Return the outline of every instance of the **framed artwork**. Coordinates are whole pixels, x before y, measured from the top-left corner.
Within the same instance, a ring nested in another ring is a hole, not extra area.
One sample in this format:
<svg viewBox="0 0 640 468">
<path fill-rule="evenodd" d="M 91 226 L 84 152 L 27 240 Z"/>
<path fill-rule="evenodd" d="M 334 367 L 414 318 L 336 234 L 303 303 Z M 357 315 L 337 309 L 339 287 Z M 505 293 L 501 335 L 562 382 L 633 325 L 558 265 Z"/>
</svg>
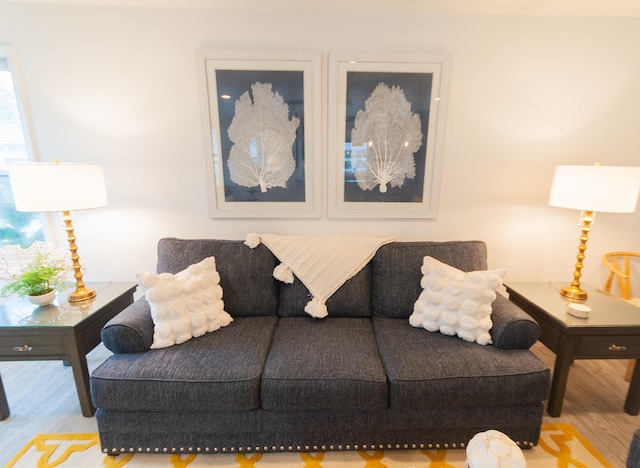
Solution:
<svg viewBox="0 0 640 468">
<path fill-rule="evenodd" d="M 263 52 L 206 50 L 197 50 L 198 67 L 205 138 L 206 171 L 210 212 L 210 216 L 216 218 L 264 218 L 319 217 L 321 213 L 320 186 L 320 153 L 322 128 L 321 115 L 321 54 L 313 52 Z"/>
<path fill-rule="evenodd" d="M 331 53 L 329 57 L 329 186 L 328 215 L 335 218 L 436 218 L 437 210 L 449 69 L 449 55 L 392 55 Z"/>
</svg>

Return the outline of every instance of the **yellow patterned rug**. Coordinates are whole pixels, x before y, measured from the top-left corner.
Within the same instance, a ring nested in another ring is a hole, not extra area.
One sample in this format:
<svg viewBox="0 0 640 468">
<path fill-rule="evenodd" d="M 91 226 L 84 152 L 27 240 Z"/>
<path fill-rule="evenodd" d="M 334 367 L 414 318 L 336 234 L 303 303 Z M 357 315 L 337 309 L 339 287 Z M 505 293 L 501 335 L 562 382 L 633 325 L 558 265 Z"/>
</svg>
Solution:
<svg viewBox="0 0 640 468">
<path fill-rule="evenodd" d="M 300 453 L 272 453 L 197 455 L 168 455 L 126 454 L 115 456 L 107 456 L 101 452 L 97 434 L 39 434 L 14 456 L 5 468 L 94 467 L 158 467 L 189 468 L 204 467 L 239 468 L 464 468 L 466 452 L 462 449 L 454 450 L 420 450 L 352 451 Z M 569 424 L 547 424 L 542 426 L 542 433 L 539 445 L 529 450 L 524 450 L 528 468 L 573 467 L 613 467 L 591 445 L 588 441 Z"/>
</svg>

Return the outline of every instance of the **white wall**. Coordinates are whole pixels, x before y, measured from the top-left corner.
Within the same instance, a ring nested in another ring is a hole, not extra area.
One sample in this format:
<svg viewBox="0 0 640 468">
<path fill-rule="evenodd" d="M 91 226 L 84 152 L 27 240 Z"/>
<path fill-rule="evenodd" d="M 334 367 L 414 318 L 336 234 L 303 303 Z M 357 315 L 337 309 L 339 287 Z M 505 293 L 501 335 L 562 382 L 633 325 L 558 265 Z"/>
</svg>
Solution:
<svg viewBox="0 0 640 468">
<path fill-rule="evenodd" d="M 133 280 L 136 272 L 154 270 L 156 241 L 162 236 L 242 238 L 249 232 L 305 233 L 309 234 L 360 233 L 395 235 L 401 240 L 483 239 L 489 246 L 490 267 L 506 267 L 508 280 L 571 280 L 579 236 L 578 213 L 546 205 L 554 167 L 559 164 L 640 165 L 640 18 L 467 16 L 429 15 L 406 11 L 262 11 L 46 5 L 34 3 L 0 2 L 0 43 L 15 45 L 22 69 L 41 159 L 105 164 L 109 207 L 75 214 L 79 251 L 88 268 L 85 280 Z M 202 128 L 194 51 L 200 47 L 277 50 L 419 52 L 446 51 L 452 54 L 452 67 L 438 219 L 432 220 L 328 220 L 225 220 L 208 217 Z M 640 214 L 599 214 L 590 236 L 583 280 L 600 286 L 605 273 L 599 259 L 606 250 L 640 250 Z M 67 246 L 60 228 L 58 243 Z"/>
</svg>

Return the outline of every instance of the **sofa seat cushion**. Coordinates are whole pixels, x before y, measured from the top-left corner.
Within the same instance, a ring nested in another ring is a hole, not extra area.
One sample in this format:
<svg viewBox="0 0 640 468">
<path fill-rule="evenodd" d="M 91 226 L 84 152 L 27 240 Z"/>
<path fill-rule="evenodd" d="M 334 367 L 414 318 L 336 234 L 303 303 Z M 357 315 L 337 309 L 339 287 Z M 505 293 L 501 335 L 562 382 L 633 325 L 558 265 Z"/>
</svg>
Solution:
<svg viewBox="0 0 640 468">
<path fill-rule="evenodd" d="M 260 379 L 277 320 L 276 316 L 239 317 L 228 326 L 219 330 L 171 347 L 133 354 L 118 354 L 110 357 L 91 374 L 91 391 L 95 407 L 122 410 L 250 410 L 260 407 L 259 393 Z"/>
<path fill-rule="evenodd" d="M 550 385 L 550 373 L 548 367 L 529 351 L 520 349 L 504 350 L 468 342 L 456 338 L 411 327 L 407 320 L 379 317 L 373 317 L 373 325 L 381 356 L 389 381 L 389 406 L 394 409 L 420 409 L 449 407 L 498 406 L 525 405 L 543 400 L 548 397 Z"/>
<path fill-rule="evenodd" d="M 282 317 L 278 323 L 263 374 L 261 393 L 262 407 L 267 410 L 332 410 L 337 409 L 384 410 L 388 403 L 387 379 L 379 356 L 371 322 L 369 318 L 346 318 L 330 316 L 322 320 L 305 317 Z"/>
</svg>

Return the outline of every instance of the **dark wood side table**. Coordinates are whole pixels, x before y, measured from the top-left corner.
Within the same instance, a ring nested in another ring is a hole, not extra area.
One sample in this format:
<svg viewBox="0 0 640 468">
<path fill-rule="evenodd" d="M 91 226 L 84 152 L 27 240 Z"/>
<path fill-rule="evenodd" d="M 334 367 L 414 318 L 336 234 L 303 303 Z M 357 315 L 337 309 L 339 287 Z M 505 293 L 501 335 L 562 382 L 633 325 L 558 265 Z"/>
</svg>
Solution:
<svg viewBox="0 0 640 468">
<path fill-rule="evenodd" d="M 8 404 L 4 390 L 1 377 L 0 378 L 0 420 L 4 420 L 5 419 L 9 416 L 10 412 L 8 405 Z"/>
<path fill-rule="evenodd" d="M 559 290 L 566 284 L 542 282 L 539 283 L 510 283 L 505 285 L 511 301 L 519 306 L 534 318 L 541 327 L 540 341 L 556 355 L 550 397 L 548 401 L 547 412 L 554 417 L 560 416 L 571 364 L 576 359 L 640 359 L 640 309 L 614 296 L 590 286 L 582 284 L 582 288 L 588 292 L 587 301 L 572 301 L 560 295 Z M 638 415 L 640 411 L 640 365 L 637 365 L 633 374 L 623 409 L 630 415 Z M 591 309 L 587 318 L 572 317 L 568 312 L 570 303 L 585 305 Z"/>
<path fill-rule="evenodd" d="M 63 360 L 72 367 L 75 382 L 82 412 L 85 417 L 92 417 L 95 411 L 90 394 L 90 383 L 86 355 L 101 342 L 100 333 L 105 323 L 133 302 L 133 294 L 137 287 L 136 283 L 94 283 L 86 285 L 97 291 L 97 296 L 93 299 L 81 302 L 70 303 L 66 300 L 68 293 L 60 293 L 52 305 L 39 307 L 22 298 L 11 299 L 0 305 L 0 360 L 10 361 Z M 0 379 L 0 420 L 9 416 L 9 409 L 3 387 Z"/>
</svg>

